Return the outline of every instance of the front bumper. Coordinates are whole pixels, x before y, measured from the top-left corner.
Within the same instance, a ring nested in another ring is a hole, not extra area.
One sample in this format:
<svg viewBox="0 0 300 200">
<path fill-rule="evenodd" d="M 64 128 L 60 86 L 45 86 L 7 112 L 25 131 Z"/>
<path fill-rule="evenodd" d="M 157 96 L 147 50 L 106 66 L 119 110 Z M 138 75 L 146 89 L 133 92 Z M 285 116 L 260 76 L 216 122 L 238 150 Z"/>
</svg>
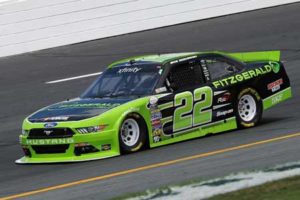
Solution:
<svg viewBox="0 0 300 200">
<path fill-rule="evenodd" d="M 115 130 L 110 130 L 108 131 L 104 131 L 97 133 L 83 134 L 76 134 L 71 137 L 63 138 L 32 139 L 28 139 L 28 136 L 20 135 L 20 141 L 21 145 L 25 153 L 25 156 L 15 161 L 17 164 L 42 163 L 51 163 L 70 162 L 87 161 L 106 158 L 120 155 L 119 145 L 118 140 L 117 134 Z"/>
</svg>

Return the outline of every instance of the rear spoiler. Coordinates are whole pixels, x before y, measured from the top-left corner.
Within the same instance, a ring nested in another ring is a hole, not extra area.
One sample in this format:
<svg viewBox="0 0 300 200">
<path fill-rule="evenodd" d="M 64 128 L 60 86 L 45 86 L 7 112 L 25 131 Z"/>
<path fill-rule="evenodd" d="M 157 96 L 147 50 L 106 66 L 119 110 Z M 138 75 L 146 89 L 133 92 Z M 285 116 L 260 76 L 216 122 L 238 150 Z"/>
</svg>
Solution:
<svg viewBox="0 0 300 200">
<path fill-rule="evenodd" d="M 232 53 L 226 53 L 227 56 L 234 58 L 242 62 L 247 62 L 264 61 L 272 61 L 279 62 L 280 60 L 280 51 L 262 51 L 260 52 L 250 52 Z"/>
</svg>

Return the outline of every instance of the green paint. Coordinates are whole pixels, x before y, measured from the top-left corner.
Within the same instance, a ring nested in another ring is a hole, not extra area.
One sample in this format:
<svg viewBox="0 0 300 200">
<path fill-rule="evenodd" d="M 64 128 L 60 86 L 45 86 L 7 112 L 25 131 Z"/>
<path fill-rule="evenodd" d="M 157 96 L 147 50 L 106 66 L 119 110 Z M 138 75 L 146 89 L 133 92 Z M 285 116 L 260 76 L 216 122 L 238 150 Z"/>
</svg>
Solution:
<svg viewBox="0 0 300 200">
<path fill-rule="evenodd" d="M 166 103 L 165 103 L 158 106 L 160 110 L 163 110 L 173 107 L 173 101 L 170 102 Z"/>
<path fill-rule="evenodd" d="M 180 132 L 173 137 L 170 137 L 166 140 L 162 141 L 158 143 L 154 143 L 150 144 L 150 147 L 156 147 L 174 143 L 194 138 L 201 137 L 202 137 L 210 133 L 217 133 L 234 129 L 238 128 L 237 127 L 236 121 L 235 117 L 220 121 L 219 122 L 215 122 L 213 126 L 208 126 L 196 127 L 192 129 Z"/>
<path fill-rule="evenodd" d="M 192 115 L 188 114 L 191 113 L 193 110 L 193 95 L 192 93 L 187 91 L 188 92 L 183 92 L 175 95 L 174 100 L 174 105 L 175 107 L 179 106 L 179 107 L 175 109 L 174 113 L 173 132 L 176 132 L 180 130 L 192 127 L 193 123 Z"/>
<path fill-rule="evenodd" d="M 280 58 L 280 51 L 263 51 L 259 52 L 252 52 L 234 53 L 225 53 L 223 54 L 233 58 L 243 62 L 247 62 L 262 61 L 272 61 L 279 62 Z"/>
<path fill-rule="evenodd" d="M 289 87 L 285 89 L 281 91 L 280 91 L 273 95 L 264 99 L 263 100 L 263 106 L 264 110 L 268 109 L 274 106 L 279 103 L 284 101 L 292 97 L 291 87 Z"/>
<path fill-rule="evenodd" d="M 206 86 L 205 87 L 199 88 L 194 91 L 194 101 L 196 102 L 194 106 L 193 117 L 193 126 L 197 126 L 206 123 L 211 122 L 212 118 L 212 110 L 206 108 L 210 108 L 212 106 L 213 100 L 213 92 L 211 88 Z M 202 111 L 205 109 L 206 109 L 208 110 Z M 204 97 L 203 99 L 201 98 Z"/>
<path fill-rule="evenodd" d="M 150 97 L 143 97 L 115 107 L 104 113 L 98 116 L 78 121 L 71 121 L 57 122 L 57 126 L 54 128 L 61 128 L 68 127 L 75 133 L 72 138 L 65 140 L 57 140 L 53 139 L 49 140 L 37 140 L 39 139 L 31 140 L 27 139 L 29 135 L 20 135 L 20 141 L 21 145 L 28 148 L 33 156 L 29 157 L 24 157 L 19 160 L 18 163 L 38 163 L 61 162 L 70 162 L 90 160 L 105 158 L 120 155 L 118 136 L 120 126 L 125 117 L 130 113 L 137 113 L 145 119 L 149 133 L 151 133 L 150 113 L 146 106 L 149 102 Z M 34 145 L 50 145 L 63 144 L 68 144 L 69 146 L 65 153 L 37 154 L 36 153 L 33 148 Z M 110 150 L 96 152 L 92 153 L 82 154 L 79 157 L 74 154 L 75 145 L 81 143 L 88 143 L 101 150 L 100 146 L 109 144 L 112 146 Z M 90 134 L 81 134 L 75 129 L 83 127 L 97 126 L 100 124 L 107 124 L 107 127 L 101 132 Z M 24 130 L 28 130 L 36 128 L 44 128 L 44 123 L 32 123 L 25 119 L 22 128 Z"/>
</svg>

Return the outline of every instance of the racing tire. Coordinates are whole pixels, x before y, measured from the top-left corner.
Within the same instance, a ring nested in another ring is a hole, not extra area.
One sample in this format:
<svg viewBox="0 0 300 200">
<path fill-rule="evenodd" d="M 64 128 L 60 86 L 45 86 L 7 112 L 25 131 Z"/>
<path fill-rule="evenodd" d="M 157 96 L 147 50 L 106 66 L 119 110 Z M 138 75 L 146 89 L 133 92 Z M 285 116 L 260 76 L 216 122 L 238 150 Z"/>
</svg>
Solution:
<svg viewBox="0 0 300 200">
<path fill-rule="evenodd" d="M 147 136 L 146 126 L 144 120 L 139 115 L 135 114 L 131 114 L 124 119 L 120 127 L 119 136 L 120 145 L 121 153 L 126 154 L 138 151 L 144 148 L 147 140 L 146 136 Z"/>
<path fill-rule="evenodd" d="M 263 112 L 262 106 L 262 102 L 261 98 L 259 94 L 255 89 L 249 87 L 243 89 L 238 93 L 235 104 L 235 108 L 238 128 L 247 128 L 255 126 L 260 122 L 262 115 L 262 110 Z"/>
</svg>

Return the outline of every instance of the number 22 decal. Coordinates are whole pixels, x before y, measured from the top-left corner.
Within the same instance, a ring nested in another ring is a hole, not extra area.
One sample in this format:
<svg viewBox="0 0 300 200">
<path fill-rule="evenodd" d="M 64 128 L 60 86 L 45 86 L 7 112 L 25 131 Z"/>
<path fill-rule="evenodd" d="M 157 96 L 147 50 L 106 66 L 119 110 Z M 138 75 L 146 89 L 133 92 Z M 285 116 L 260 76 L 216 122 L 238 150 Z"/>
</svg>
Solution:
<svg viewBox="0 0 300 200">
<path fill-rule="evenodd" d="M 188 91 L 180 93 L 175 95 L 174 100 L 174 106 L 177 107 L 174 112 L 173 123 L 173 132 L 174 132 L 189 128 L 210 122 L 212 119 L 212 110 L 207 108 L 212 107 L 212 100 L 213 92 L 211 88 L 207 86 L 193 90 L 195 91 L 193 93 Z"/>
</svg>

